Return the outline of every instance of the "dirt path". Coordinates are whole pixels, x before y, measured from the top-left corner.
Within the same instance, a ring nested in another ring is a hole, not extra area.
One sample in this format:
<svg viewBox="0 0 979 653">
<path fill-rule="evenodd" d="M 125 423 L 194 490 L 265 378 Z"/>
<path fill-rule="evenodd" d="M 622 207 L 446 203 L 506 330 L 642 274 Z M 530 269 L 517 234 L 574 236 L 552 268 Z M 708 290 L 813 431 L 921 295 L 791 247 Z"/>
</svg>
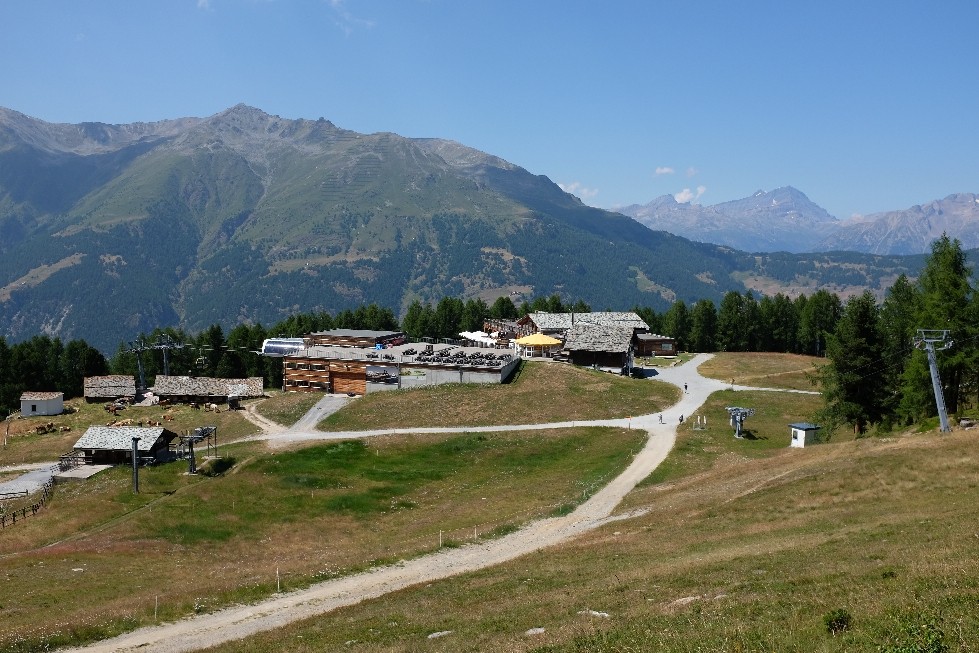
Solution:
<svg viewBox="0 0 979 653">
<path fill-rule="evenodd" d="M 510 430 L 569 427 L 594 424 L 645 429 L 650 434 L 647 443 L 623 472 L 569 515 L 536 521 L 505 537 L 448 549 L 397 564 L 381 567 L 362 573 L 317 584 L 307 589 L 286 594 L 252 605 L 233 607 L 169 624 L 144 628 L 76 650 L 92 653 L 114 653 L 137 650 L 148 653 L 174 653 L 197 650 L 276 628 L 298 620 L 326 613 L 337 608 L 355 604 L 410 586 L 437 580 L 502 563 L 540 549 L 560 543 L 615 519 L 611 514 L 624 496 L 663 461 L 674 444 L 680 414 L 689 416 L 702 405 L 711 393 L 729 387 L 722 382 L 701 377 L 695 368 L 710 356 L 700 355 L 685 365 L 662 371 L 658 378 L 686 389 L 678 403 L 662 415 L 662 425 L 658 414 L 623 419 L 538 425 L 489 427 L 481 430 Z M 360 437 L 391 432 L 457 432 L 459 427 L 448 429 L 407 429 L 381 432 L 323 433 L 303 430 L 287 431 L 277 424 L 277 430 L 261 437 L 274 443 L 300 440 Z"/>
</svg>

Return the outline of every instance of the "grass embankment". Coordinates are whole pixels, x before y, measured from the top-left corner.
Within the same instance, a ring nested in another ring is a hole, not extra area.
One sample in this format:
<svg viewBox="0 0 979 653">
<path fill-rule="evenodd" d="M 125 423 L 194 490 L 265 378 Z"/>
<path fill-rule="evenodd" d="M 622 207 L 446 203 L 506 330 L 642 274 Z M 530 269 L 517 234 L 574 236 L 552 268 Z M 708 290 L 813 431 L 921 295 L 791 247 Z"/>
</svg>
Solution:
<svg viewBox="0 0 979 653">
<path fill-rule="evenodd" d="M 494 568 L 402 592 L 215 649 L 220 652 L 355 650 L 368 652 L 505 650 L 543 653 L 613 651 L 969 651 L 979 638 L 979 541 L 976 535 L 974 507 L 979 500 L 973 432 L 850 441 L 798 450 L 782 448 L 763 458 L 733 457 L 703 472 L 637 490 L 631 504 L 649 507 L 646 515 L 610 524 L 568 544 Z M 831 635 L 826 620 L 835 615 L 848 628 Z M 527 635 L 530 628 L 544 628 L 543 634 Z M 434 640 L 429 633 L 452 631 Z"/>
<path fill-rule="evenodd" d="M 317 428 L 329 431 L 345 431 L 422 426 L 446 427 L 533 423 L 618 418 L 659 412 L 679 398 L 679 391 L 672 386 L 561 364 L 524 361 L 511 383 L 501 385 L 466 385 L 450 384 L 426 388 L 381 392 L 369 394 L 322 421 Z"/>
<path fill-rule="evenodd" d="M 801 390 L 819 390 L 811 381 L 811 375 L 828 361 L 824 358 L 791 354 L 765 353 L 740 353 L 722 352 L 715 355 L 698 368 L 703 376 L 723 381 L 732 381 L 738 385 L 758 387 Z"/>
<path fill-rule="evenodd" d="M 81 400 L 73 400 L 65 403 L 76 408 L 77 412 L 53 416 L 37 416 L 10 420 L 6 446 L 0 447 L 0 466 L 30 463 L 56 461 L 60 455 L 69 452 L 88 427 L 95 426 L 104 426 L 113 421 L 127 420 L 162 421 L 164 427 L 179 434 L 202 425 L 217 426 L 220 440 L 226 441 L 257 433 L 258 429 L 235 411 L 228 411 L 222 405 L 222 412 L 214 413 L 191 409 L 188 405 L 160 406 L 145 407 L 135 406 L 120 410 L 115 417 L 104 410 L 104 404 L 88 404 Z M 69 426 L 71 431 L 60 431 L 38 434 L 33 430 L 38 426 L 53 422 L 56 429 Z M 163 421 L 164 414 L 172 415 L 173 421 Z M 0 430 L 8 426 L 0 421 Z"/>
<path fill-rule="evenodd" d="M 290 426 L 294 424 L 308 412 L 324 395 L 319 392 L 312 393 L 280 392 L 269 392 L 270 397 L 256 404 L 255 410 L 262 416 L 284 426 Z"/>
<path fill-rule="evenodd" d="M 259 442 L 223 446 L 224 464 L 236 463 L 221 475 L 188 477 L 182 462 L 141 470 L 141 494 L 132 495 L 130 471 L 120 466 L 78 484 L 59 484 L 43 512 L 5 531 L 0 543 L 4 575 L 0 590 L 0 651 L 27 651 L 102 638 L 125 630 L 238 602 L 255 600 L 275 593 L 277 574 L 285 591 L 382 562 L 418 555 L 437 549 L 440 531 L 448 547 L 470 539 L 507 531 L 531 519 L 567 511 L 619 472 L 643 443 L 642 433 L 621 429 L 581 428 L 553 431 L 437 436 L 401 436 L 329 443 L 271 454 Z"/>
</svg>

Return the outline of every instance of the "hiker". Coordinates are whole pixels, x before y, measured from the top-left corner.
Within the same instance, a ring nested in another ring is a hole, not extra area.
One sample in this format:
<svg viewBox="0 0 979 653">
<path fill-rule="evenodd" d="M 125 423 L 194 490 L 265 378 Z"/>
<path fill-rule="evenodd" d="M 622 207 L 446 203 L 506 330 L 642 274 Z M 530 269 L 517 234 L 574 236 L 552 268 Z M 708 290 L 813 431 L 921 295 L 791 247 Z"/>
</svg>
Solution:
<svg viewBox="0 0 979 653">
<path fill-rule="evenodd" d="M 681 414 L 679 418 L 679 423 L 681 423 L 682 425 L 684 418 L 682 414 Z"/>
<path fill-rule="evenodd" d="M 661 413 L 658 416 L 659 420 L 659 423 L 662 424 L 664 423 L 663 417 Z"/>
<path fill-rule="evenodd" d="M 684 391 L 686 394 L 687 390 L 687 383 L 684 383 Z"/>
</svg>

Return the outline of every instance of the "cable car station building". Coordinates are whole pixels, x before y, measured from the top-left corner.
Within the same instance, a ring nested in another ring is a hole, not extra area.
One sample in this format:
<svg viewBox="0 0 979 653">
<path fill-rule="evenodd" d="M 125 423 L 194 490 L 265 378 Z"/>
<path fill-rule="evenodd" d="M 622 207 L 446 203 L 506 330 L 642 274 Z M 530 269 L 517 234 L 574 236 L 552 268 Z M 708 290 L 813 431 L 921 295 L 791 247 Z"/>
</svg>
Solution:
<svg viewBox="0 0 979 653">
<path fill-rule="evenodd" d="M 402 333 L 386 332 L 360 332 L 353 338 L 350 333 L 341 334 L 334 340 L 358 341 L 368 346 L 313 345 L 283 357 L 283 390 L 290 391 L 364 395 L 369 392 L 452 383 L 501 383 L 508 379 L 520 362 L 520 357 L 510 350 L 442 344 L 404 343 Z M 321 339 L 330 339 L 330 332 L 316 335 Z M 403 344 L 392 344 L 400 339 Z"/>
</svg>

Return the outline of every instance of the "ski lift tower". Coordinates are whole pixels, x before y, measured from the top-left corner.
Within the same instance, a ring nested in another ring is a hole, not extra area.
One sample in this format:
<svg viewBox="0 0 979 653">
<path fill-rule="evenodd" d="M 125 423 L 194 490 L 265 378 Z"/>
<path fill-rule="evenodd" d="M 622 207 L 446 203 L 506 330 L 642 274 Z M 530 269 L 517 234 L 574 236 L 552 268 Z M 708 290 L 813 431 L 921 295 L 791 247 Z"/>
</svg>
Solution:
<svg viewBox="0 0 979 653">
<path fill-rule="evenodd" d="M 164 376 L 169 376 L 169 350 L 184 348 L 186 345 L 178 343 L 168 334 L 164 333 L 158 338 L 156 343 L 149 348 L 162 350 L 163 354 L 164 372 Z"/>
<path fill-rule="evenodd" d="M 936 351 L 949 349 L 954 343 L 949 337 L 949 330 L 936 330 L 918 329 L 913 342 L 915 348 L 926 350 L 935 399 L 940 421 L 940 432 L 951 432 L 937 365 Z"/>
<path fill-rule="evenodd" d="M 731 407 L 726 408 L 730 415 L 731 425 L 735 427 L 735 433 L 734 437 L 738 439 L 742 439 L 742 430 L 744 418 L 754 415 L 755 411 L 753 408 Z"/>
<path fill-rule="evenodd" d="M 153 345 L 148 345 L 142 338 L 134 342 L 129 343 L 128 353 L 134 353 L 137 359 L 139 382 L 139 387 L 136 392 L 141 393 L 146 391 L 145 373 L 142 358 L 142 352 L 153 349 Z"/>
</svg>

